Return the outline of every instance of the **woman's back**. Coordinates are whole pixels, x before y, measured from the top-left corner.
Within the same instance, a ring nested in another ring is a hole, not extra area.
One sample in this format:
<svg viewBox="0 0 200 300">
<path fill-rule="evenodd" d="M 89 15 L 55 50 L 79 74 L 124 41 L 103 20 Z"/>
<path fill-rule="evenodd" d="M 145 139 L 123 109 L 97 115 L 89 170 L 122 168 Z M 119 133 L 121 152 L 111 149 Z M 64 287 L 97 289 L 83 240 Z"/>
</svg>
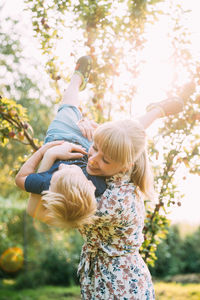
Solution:
<svg viewBox="0 0 200 300">
<path fill-rule="evenodd" d="M 143 236 L 142 231 L 144 224 L 144 201 L 136 196 L 134 184 L 130 182 L 130 175 L 125 175 L 119 174 L 110 178 L 107 182 L 108 187 L 102 196 L 97 199 L 98 203 L 96 216 L 98 217 L 93 225 L 84 226 L 80 231 L 86 242 L 83 247 L 82 252 L 81 259 L 78 271 L 81 277 L 81 287 L 83 299 L 100 299 L 104 300 L 117 299 L 139 299 L 144 300 L 154 299 L 154 292 L 149 272 L 139 253 L 139 249 L 143 241 Z"/>
</svg>

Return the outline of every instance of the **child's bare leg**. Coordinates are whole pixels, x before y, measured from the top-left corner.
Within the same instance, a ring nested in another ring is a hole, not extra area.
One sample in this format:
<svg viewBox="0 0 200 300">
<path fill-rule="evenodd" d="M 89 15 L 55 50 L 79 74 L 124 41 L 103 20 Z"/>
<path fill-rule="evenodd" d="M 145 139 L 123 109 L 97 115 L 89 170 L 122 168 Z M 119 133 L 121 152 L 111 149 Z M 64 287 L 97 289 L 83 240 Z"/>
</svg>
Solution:
<svg viewBox="0 0 200 300">
<path fill-rule="evenodd" d="M 75 73 L 72 77 L 70 82 L 67 88 L 64 92 L 63 98 L 61 104 L 61 105 L 66 104 L 76 106 L 78 107 L 80 103 L 79 96 L 79 89 L 81 85 L 82 81 L 82 79 L 80 75 Z"/>
<path fill-rule="evenodd" d="M 72 77 L 69 85 L 65 91 L 63 97 L 61 104 L 66 104 L 75 106 L 79 106 L 80 103 L 79 98 L 79 91 L 81 91 L 85 89 L 88 80 L 92 65 L 92 61 L 90 56 L 84 56 L 80 58 L 79 59 L 76 64 L 75 72 Z"/>
</svg>

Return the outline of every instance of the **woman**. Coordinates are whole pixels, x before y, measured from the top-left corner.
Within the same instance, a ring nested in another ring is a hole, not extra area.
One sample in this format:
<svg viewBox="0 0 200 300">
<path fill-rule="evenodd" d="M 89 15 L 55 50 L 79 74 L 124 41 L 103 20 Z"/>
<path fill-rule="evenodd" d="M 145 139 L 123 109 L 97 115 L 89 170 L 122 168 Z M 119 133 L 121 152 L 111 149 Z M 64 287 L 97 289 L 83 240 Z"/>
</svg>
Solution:
<svg viewBox="0 0 200 300">
<path fill-rule="evenodd" d="M 89 151 L 88 166 L 88 172 L 94 175 L 106 176 L 107 189 L 102 196 L 97 198 L 97 210 L 96 214 L 97 218 L 94 224 L 81 227 L 80 232 L 86 241 L 83 248 L 78 272 L 80 276 L 82 299 L 154 299 L 154 291 L 150 274 L 146 266 L 139 253 L 139 249 L 143 241 L 143 236 L 142 232 L 144 224 L 145 211 L 143 198 L 142 194 L 150 196 L 153 189 L 149 166 L 145 148 L 145 132 L 139 123 L 128 120 L 123 121 L 107 123 L 99 127 L 94 134 L 94 142 Z"/>
<path fill-rule="evenodd" d="M 73 142 L 78 143 L 89 149 L 88 156 L 87 172 L 91 175 L 106 177 L 107 188 L 103 195 L 97 198 L 97 209 L 95 221 L 91 224 L 84 225 L 79 228 L 80 232 L 85 239 L 85 243 L 82 250 L 81 258 L 78 273 L 80 277 L 82 298 L 87 300 L 100 299 L 104 300 L 117 299 L 149 300 L 155 298 L 150 274 L 146 265 L 139 254 L 139 249 L 143 241 L 142 229 L 143 231 L 145 213 L 143 195 L 151 196 L 153 188 L 153 183 L 146 152 L 146 137 L 144 129 L 150 125 L 155 119 L 161 117 L 163 110 L 169 109 L 168 114 L 171 114 L 170 109 L 179 105 L 178 111 L 172 109 L 172 113 L 180 111 L 183 105 L 179 102 L 173 100 L 166 102 L 162 102 L 157 105 L 153 105 L 148 113 L 138 121 L 127 120 L 123 121 L 105 123 L 97 128 L 94 135 L 94 141 L 91 145 L 86 137 L 91 139 L 92 135 L 92 130 L 96 127 L 93 122 L 88 130 L 88 122 L 80 122 L 80 117 L 74 119 L 73 124 L 77 123 L 83 135 L 80 135 L 80 130 L 74 129 L 77 131 L 76 138 Z M 83 75 L 74 74 L 68 88 L 65 92 L 61 105 L 65 107 L 68 112 L 68 117 L 70 108 L 78 111 L 79 102 L 78 97 L 78 92 L 83 83 L 84 73 L 78 66 L 79 70 Z M 47 141 L 51 141 L 56 128 L 56 118 L 47 132 Z M 34 195 L 29 202 L 29 213 L 32 209 L 32 203 L 36 203 Z M 43 171 L 48 167 L 43 162 L 39 171 Z M 51 160 L 48 151 L 44 155 L 44 162 L 46 155 Z"/>
</svg>

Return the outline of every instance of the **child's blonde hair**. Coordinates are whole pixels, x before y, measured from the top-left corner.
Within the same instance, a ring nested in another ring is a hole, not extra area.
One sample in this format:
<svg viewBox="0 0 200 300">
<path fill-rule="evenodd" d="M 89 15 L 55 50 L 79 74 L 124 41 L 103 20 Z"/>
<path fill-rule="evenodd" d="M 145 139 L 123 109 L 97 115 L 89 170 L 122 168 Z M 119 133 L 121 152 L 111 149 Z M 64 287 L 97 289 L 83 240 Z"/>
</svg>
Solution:
<svg viewBox="0 0 200 300">
<path fill-rule="evenodd" d="M 152 199 L 153 185 L 153 178 L 146 150 L 146 134 L 144 128 L 137 121 L 129 120 L 121 120 L 119 121 L 107 122 L 98 127 L 95 132 L 94 137 L 94 141 L 105 155 L 114 161 L 119 162 L 125 167 L 130 170 L 132 167 L 131 180 L 140 191 L 148 197 Z"/>
<path fill-rule="evenodd" d="M 55 226 L 63 228 L 67 228 L 71 227 L 74 228 L 82 226 L 82 225 L 92 223 L 96 209 L 95 188 L 91 182 L 84 176 L 75 176 L 75 174 L 70 174 L 70 171 L 69 174 L 61 174 L 57 181 L 56 186 L 53 191 L 49 190 L 43 192 L 42 198 L 43 204 L 47 210 L 47 216 L 50 223 Z"/>
</svg>

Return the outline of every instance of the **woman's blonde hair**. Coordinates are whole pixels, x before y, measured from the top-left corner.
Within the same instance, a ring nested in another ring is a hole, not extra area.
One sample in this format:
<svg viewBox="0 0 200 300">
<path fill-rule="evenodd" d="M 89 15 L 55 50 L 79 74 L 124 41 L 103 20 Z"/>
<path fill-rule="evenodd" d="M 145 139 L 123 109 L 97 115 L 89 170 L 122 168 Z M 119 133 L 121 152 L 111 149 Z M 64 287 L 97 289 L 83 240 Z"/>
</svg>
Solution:
<svg viewBox="0 0 200 300">
<path fill-rule="evenodd" d="M 138 121 L 128 120 L 119 121 L 107 122 L 99 126 L 96 130 L 94 136 L 94 141 L 105 155 L 106 156 L 115 161 L 120 163 L 129 170 L 132 168 L 131 180 L 140 191 L 147 196 L 152 198 L 153 186 L 153 178 L 146 150 L 146 135 L 145 131 Z"/>
<path fill-rule="evenodd" d="M 72 175 L 69 171 L 69 174 L 61 174 L 57 180 L 56 187 L 54 187 L 54 191 L 49 190 L 43 192 L 42 198 L 43 204 L 46 209 L 48 219 L 51 224 L 63 228 L 70 228 L 68 227 L 76 228 L 86 224 L 92 223 L 96 209 L 95 189 L 91 182 L 84 176 L 76 176 L 75 172 Z"/>
</svg>

